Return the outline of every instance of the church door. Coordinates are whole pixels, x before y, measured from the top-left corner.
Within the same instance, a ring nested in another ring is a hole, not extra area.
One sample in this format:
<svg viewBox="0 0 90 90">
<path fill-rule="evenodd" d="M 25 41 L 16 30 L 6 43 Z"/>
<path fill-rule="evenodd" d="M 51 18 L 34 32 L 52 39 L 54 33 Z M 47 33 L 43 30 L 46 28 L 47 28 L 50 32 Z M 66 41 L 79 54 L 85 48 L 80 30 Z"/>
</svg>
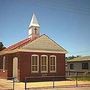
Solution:
<svg viewBox="0 0 90 90">
<path fill-rule="evenodd" d="M 16 81 L 18 78 L 18 59 L 19 58 L 15 57 L 13 59 L 13 77 L 16 77 Z"/>
</svg>

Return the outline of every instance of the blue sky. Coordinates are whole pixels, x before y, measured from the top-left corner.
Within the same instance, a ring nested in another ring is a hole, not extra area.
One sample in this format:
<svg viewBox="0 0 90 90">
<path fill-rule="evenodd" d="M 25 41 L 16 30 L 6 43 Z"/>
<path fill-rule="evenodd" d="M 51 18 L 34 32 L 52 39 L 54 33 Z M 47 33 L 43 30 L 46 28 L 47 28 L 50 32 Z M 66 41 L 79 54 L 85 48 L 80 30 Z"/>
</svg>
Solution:
<svg viewBox="0 0 90 90">
<path fill-rule="evenodd" d="M 34 12 L 37 18 L 40 25 L 41 34 L 45 34 L 47 35 L 54 40 L 59 44 L 65 48 L 69 53 L 66 55 L 90 55 L 90 0 L 0 0 L 0 41 L 7 47 L 15 43 L 28 37 L 28 26 L 30 22 L 33 12 Z"/>
</svg>

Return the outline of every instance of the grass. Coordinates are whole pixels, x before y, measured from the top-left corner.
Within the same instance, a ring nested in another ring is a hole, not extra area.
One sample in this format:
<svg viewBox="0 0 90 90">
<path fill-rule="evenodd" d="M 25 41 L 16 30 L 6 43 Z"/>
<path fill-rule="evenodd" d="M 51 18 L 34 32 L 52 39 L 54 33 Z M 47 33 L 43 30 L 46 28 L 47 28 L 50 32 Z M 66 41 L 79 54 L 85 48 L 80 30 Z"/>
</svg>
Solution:
<svg viewBox="0 0 90 90">
<path fill-rule="evenodd" d="M 78 76 L 77 79 L 79 81 L 90 81 L 90 76 Z M 72 77 L 69 79 L 73 80 L 76 80 L 76 77 Z"/>
</svg>

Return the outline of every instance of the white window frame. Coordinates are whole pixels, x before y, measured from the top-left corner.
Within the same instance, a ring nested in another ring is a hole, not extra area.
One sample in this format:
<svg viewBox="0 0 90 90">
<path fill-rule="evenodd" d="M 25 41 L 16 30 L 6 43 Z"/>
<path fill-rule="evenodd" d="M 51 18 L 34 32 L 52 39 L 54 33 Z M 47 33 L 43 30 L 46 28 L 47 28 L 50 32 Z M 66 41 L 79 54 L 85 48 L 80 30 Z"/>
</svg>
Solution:
<svg viewBox="0 0 90 90">
<path fill-rule="evenodd" d="M 3 72 L 5 72 L 5 61 L 6 57 L 4 55 L 3 57 Z"/>
<path fill-rule="evenodd" d="M 41 65 L 41 73 L 48 73 L 48 56 L 46 55 L 41 55 L 41 61 L 40 59 L 41 63 L 40 62 Z M 46 71 L 42 71 L 42 57 L 46 57 Z"/>
<path fill-rule="evenodd" d="M 32 55 L 31 56 L 31 73 L 38 73 L 39 71 L 39 55 L 35 54 L 34 54 Z M 32 68 L 32 58 L 33 56 L 37 56 L 37 71 L 33 71 Z"/>
<path fill-rule="evenodd" d="M 55 70 L 52 71 L 51 68 L 52 65 L 50 65 L 51 64 L 51 60 L 49 60 L 49 61 L 50 71 L 52 73 L 56 73 L 56 66 L 57 68 L 56 60 L 56 56 L 54 55 L 50 55 L 50 59 L 51 57 L 55 57 Z"/>
</svg>

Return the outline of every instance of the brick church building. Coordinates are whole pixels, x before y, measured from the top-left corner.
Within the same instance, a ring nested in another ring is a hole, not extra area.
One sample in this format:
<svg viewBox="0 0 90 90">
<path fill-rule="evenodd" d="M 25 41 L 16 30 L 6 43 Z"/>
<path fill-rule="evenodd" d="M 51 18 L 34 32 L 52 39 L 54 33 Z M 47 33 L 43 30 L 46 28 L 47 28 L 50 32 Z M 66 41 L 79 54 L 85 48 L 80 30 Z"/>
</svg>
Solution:
<svg viewBox="0 0 90 90">
<path fill-rule="evenodd" d="M 53 79 L 58 80 L 65 79 L 65 55 L 67 52 L 64 48 L 59 45 L 53 40 L 46 35 L 45 34 L 41 35 L 40 34 L 40 26 L 35 15 L 36 14 L 33 14 L 30 25 L 29 26 L 28 30 L 29 35 L 28 38 L 25 39 L 13 45 L 12 45 L 0 52 L 0 78 L 17 77 L 15 78 L 19 81 L 24 81 L 25 79 L 25 77 L 34 77 L 29 79 L 32 81 L 51 80 Z"/>
</svg>

